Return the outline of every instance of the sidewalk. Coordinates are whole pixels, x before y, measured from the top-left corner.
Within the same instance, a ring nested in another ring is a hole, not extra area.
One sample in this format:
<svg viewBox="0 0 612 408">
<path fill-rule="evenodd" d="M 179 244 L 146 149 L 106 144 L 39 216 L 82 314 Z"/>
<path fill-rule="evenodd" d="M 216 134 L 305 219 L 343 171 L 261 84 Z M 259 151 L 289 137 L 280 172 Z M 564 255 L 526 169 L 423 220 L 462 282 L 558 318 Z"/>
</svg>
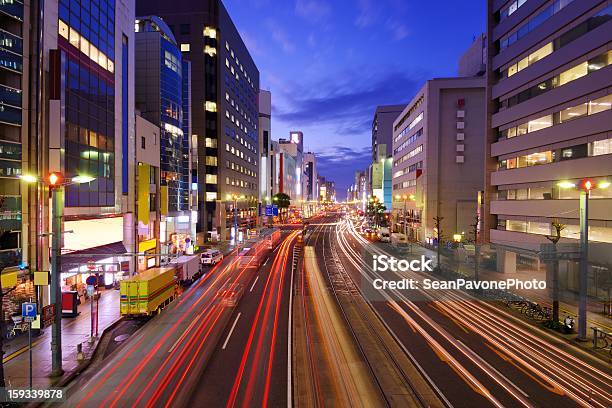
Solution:
<svg viewBox="0 0 612 408">
<path fill-rule="evenodd" d="M 89 300 L 78 306 L 79 316 L 72 318 L 62 318 L 62 353 L 64 376 L 57 378 L 50 378 L 51 366 L 51 351 L 50 347 L 52 326 L 45 328 L 42 335 L 32 339 L 33 384 L 34 388 L 45 388 L 56 384 L 76 370 L 80 363 L 77 359 L 77 344 L 82 343 L 85 358 L 89 358 L 97 346 L 99 338 L 104 330 L 119 319 L 119 291 L 112 289 L 102 290 L 99 302 L 98 339 L 91 346 L 88 342 L 90 334 L 91 323 L 90 310 L 91 306 Z M 16 388 L 25 388 L 29 386 L 29 363 L 28 338 L 27 333 L 5 342 L 4 368 L 7 387 Z"/>
</svg>

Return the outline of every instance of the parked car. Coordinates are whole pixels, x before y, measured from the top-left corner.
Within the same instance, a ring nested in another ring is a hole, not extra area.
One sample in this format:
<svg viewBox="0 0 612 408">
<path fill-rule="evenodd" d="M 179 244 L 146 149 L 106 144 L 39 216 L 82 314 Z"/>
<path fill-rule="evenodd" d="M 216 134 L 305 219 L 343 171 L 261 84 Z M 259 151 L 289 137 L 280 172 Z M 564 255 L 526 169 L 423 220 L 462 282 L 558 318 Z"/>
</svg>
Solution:
<svg viewBox="0 0 612 408">
<path fill-rule="evenodd" d="M 207 250 L 201 254 L 201 261 L 202 265 L 214 265 L 221 261 L 223 259 L 223 255 L 222 252 L 216 249 L 209 249 Z"/>
</svg>

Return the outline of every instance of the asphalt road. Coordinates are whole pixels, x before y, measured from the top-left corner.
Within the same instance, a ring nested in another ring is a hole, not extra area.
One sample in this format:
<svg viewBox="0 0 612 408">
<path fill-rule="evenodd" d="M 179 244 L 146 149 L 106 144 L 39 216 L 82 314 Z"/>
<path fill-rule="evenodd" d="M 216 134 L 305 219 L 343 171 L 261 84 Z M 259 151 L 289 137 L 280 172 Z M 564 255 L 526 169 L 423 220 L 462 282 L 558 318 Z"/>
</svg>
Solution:
<svg viewBox="0 0 612 408">
<path fill-rule="evenodd" d="M 297 232 L 290 232 L 248 282 L 244 296 L 233 312 L 228 324 L 214 350 L 212 357 L 198 380 L 189 405 L 210 407 L 233 406 L 287 406 L 287 385 L 289 297 L 292 279 L 293 250 Z"/>
<path fill-rule="evenodd" d="M 217 346 L 234 311 L 234 306 L 221 300 L 217 292 L 229 283 L 241 285 L 246 289 L 258 271 L 252 264 L 239 262 L 234 253 L 208 272 L 158 315 L 145 324 L 143 328 L 123 344 L 94 372 L 87 372 L 78 380 L 70 385 L 67 391 L 68 399 L 63 406 L 78 407 L 158 407 L 167 406 L 178 407 L 190 405 L 191 396 L 206 365 Z"/>
<path fill-rule="evenodd" d="M 601 364 L 573 346 L 523 322 L 507 312 L 489 303 L 476 300 L 463 292 L 447 290 L 407 292 L 387 290 L 381 297 L 367 300 L 411 357 L 415 360 L 446 402 L 455 407 L 519 406 L 564 407 L 585 406 L 608 407 L 612 404 L 612 381 L 610 365 Z M 355 232 L 351 224 L 345 220 L 338 225 L 326 227 L 335 238 L 327 241 L 330 245 L 336 243 L 340 261 L 362 292 L 367 294 L 373 278 L 383 276 L 378 272 L 372 271 L 371 255 L 390 254 L 390 244 L 373 244 Z M 403 278 L 423 279 L 424 274 L 412 272 L 387 274 L 383 278 L 397 280 Z"/>
</svg>

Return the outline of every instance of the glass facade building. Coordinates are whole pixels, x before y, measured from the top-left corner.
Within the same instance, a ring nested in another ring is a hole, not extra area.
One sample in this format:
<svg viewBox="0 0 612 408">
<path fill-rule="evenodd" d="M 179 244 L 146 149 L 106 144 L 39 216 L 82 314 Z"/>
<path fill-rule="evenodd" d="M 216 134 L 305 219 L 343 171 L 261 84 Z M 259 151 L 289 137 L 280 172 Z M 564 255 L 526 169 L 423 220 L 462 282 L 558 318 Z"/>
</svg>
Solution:
<svg viewBox="0 0 612 408">
<path fill-rule="evenodd" d="M 115 87 L 114 61 L 115 57 L 114 43 L 115 23 L 115 0 L 105 0 L 79 1 L 59 0 L 58 46 L 62 51 L 62 71 L 64 79 L 65 127 L 65 172 L 67 176 L 81 174 L 96 177 L 92 183 L 66 186 L 66 207 L 92 207 L 113 206 L 115 202 Z"/>
<path fill-rule="evenodd" d="M 0 179 L 0 249 L 0 260 L 5 261 L 8 254 L 12 260 L 16 260 L 15 251 L 19 251 L 21 240 L 22 218 L 22 205 L 19 176 L 22 172 L 22 136 L 23 112 L 24 52 L 23 32 L 24 28 L 24 5 L 22 1 L 14 0 L 1 0 L 0 5 Z"/>
<path fill-rule="evenodd" d="M 184 97 L 183 66 L 182 55 L 171 31 L 159 17 L 141 17 L 136 19 L 136 108 L 141 111 L 142 116 L 160 127 L 161 151 L 161 184 L 168 186 L 168 208 L 170 212 L 189 210 L 189 134 L 184 131 L 189 127 L 183 112 Z M 158 61 L 157 67 L 153 61 Z"/>
</svg>

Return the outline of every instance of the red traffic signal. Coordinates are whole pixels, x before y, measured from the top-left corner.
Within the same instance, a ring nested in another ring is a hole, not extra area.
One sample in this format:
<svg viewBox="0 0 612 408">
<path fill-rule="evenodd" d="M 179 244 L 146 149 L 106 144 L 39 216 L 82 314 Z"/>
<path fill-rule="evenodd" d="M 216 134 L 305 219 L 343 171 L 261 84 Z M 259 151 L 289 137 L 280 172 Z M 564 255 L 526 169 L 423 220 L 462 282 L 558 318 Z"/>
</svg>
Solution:
<svg viewBox="0 0 612 408">
<path fill-rule="evenodd" d="M 48 176 L 46 180 L 47 182 L 50 187 L 57 187 L 61 185 L 63 180 L 63 176 L 58 172 L 51 172 Z"/>
<path fill-rule="evenodd" d="M 580 182 L 579 187 L 581 190 L 588 191 L 592 190 L 596 188 L 596 184 L 593 180 L 586 178 Z"/>
</svg>

